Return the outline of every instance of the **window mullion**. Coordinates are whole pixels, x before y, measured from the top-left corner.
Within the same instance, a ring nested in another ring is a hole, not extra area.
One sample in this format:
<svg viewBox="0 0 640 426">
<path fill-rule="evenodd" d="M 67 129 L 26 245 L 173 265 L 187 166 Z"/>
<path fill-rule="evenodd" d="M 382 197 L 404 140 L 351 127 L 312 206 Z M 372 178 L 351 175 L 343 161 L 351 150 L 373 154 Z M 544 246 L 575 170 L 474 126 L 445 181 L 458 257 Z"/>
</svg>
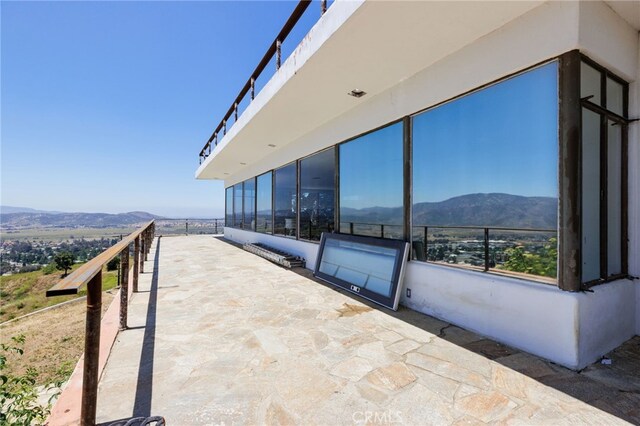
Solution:
<svg viewBox="0 0 640 426">
<path fill-rule="evenodd" d="M 600 114 L 600 277 L 605 280 L 608 276 L 608 188 L 608 121 L 606 115 Z"/>
</svg>

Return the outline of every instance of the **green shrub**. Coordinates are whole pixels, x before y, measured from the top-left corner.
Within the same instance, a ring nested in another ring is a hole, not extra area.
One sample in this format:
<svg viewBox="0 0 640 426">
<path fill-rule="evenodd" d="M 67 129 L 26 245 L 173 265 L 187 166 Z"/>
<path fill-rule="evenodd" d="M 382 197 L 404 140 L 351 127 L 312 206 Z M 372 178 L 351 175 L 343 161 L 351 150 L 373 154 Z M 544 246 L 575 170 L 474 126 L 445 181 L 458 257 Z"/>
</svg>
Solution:
<svg viewBox="0 0 640 426">
<path fill-rule="evenodd" d="M 38 403 L 38 390 L 36 383 L 38 373 L 33 367 L 27 367 L 25 374 L 15 375 L 8 374 L 8 355 L 13 353 L 22 358 L 25 337 L 21 335 L 12 337 L 10 344 L 0 344 L 0 425 L 21 425 L 42 424 L 50 412 L 51 402 L 58 395 L 59 391 L 51 397 L 47 406 L 43 406 Z M 60 382 L 50 386 L 60 389 Z"/>
<path fill-rule="evenodd" d="M 42 271 L 44 275 L 49 275 L 55 272 L 56 270 L 56 264 L 54 263 L 50 263 L 43 268 L 42 267 Z"/>
</svg>

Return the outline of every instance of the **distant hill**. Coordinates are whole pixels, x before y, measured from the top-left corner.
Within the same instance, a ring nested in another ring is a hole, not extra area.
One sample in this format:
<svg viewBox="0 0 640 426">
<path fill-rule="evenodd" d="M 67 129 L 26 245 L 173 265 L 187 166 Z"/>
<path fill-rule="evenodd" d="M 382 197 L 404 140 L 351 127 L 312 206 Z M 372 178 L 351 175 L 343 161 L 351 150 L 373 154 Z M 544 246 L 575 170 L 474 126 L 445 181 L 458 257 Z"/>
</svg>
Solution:
<svg viewBox="0 0 640 426">
<path fill-rule="evenodd" d="M 413 221 L 414 225 L 447 226 L 497 226 L 504 227 L 556 229 L 558 202 L 556 198 L 550 197 L 528 197 L 499 193 L 468 194 L 452 198 L 439 202 L 425 202 L 414 205 L 414 212 Z M 341 209 L 341 222 L 350 222 L 377 223 L 395 217 L 401 217 L 402 211 L 401 207 L 390 208 L 384 207 L 374 207 L 363 209 Z"/>
<path fill-rule="evenodd" d="M 162 219 L 162 217 L 145 212 L 132 212 L 115 214 L 99 213 L 46 213 L 30 212 L 8 213 L 0 213 L 0 224 L 2 228 L 7 229 L 30 228 L 45 228 L 49 227 L 70 228 L 84 227 L 95 228 L 118 227 L 139 224 L 155 219 Z"/>
<path fill-rule="evenodd" d="M 45 213 L 56 214 L 62 212 L 54 211 L 50 211 L 40 210 L 24 207 L 9 206 L 5 205 L 0 205 L 0 214 L 11 213 Z"/>
</svg>

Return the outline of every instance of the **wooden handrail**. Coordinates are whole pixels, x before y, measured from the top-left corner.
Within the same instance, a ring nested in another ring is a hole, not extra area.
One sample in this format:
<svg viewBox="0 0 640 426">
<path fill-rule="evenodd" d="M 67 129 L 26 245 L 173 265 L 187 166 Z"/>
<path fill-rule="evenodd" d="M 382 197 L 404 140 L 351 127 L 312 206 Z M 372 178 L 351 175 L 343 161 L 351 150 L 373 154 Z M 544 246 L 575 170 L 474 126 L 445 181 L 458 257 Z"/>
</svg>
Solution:
<svg viewBox="0 0 640 426">
<path fill-rule="evenodd" d="M 72 294 L 77 294 L 82 286 L 86 284 L 101 271 L 103 266 L 121 253 L 127 247 L 133 243 L 136 238 L 154 224 L 152 220 L 117 243 L 82 265 L 46 292 L 46 296 L 48 297 Z"/>
<path fill-rule="evenodd" d="M 133 289 L 137 292 L 138 273 L 144 273 L 144 264 L 154 237 L 155 229 L 155 222 L 151 221 L 81 266 L 46 292 L 47 297 L 71 294 L 76 294 L 84 284 L 87 288 L 84 357 L 80 422 L 81 426 L 93 426 L 96 422 L 97 393 L 99 377 L 99 357 L 101 326 L 102 300 L 102 270 L 105 264 L 119 255 L 121 272 L 119 281 L 120 289 L 120 330 L 127 330 L 128 284 L 130 245 L 134 243 Z"/>
</svg>

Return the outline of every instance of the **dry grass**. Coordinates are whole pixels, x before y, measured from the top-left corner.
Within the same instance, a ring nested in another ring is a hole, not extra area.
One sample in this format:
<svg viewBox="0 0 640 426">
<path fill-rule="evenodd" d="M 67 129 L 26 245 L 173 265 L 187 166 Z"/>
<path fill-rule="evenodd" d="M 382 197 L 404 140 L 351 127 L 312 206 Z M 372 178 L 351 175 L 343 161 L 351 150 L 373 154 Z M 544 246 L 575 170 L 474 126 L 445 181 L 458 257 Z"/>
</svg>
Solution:
<svg viewBox="0 0 640 426">
<path fill-rule="evenodd" d="M 24 273 L 0 277 L 0 296 L 2 303 L 0 310 L 0 323 L 13 319 L 40 309 L 83 296 L 86 294 L 86 289 L 82 289 L 78 295 L 61 296 L 50 298 L 46 298 L 46 291 L 55 284 L 62 278 L 59 271 L 45 276 L 42 270 L 39 271 Z M 106 290 L 113 288 L 117 285 L 117 271 L 109 271 L 103 270 L 103 289 Z M 81 265 L 77 264 L 72 268 L 75 269 Z"/>
<path fill-rule="evenodd" d="M 12 336 L 22 335 L 26 337 L 24 348 L 24 355 L 20 358 L 13 354 L 8 357 L 8 368 L 6 372 L 10 374 L 17 374 L 24 373 L 27 367 L 33 367 L 39 372 L 38 384 L 43 385 L 68 378 L 83 351 L 84 343 L 84 333 L 86 304 L 82 300 L 56 307 L 33 315 L 0 325 L 0 342 L 9 343 Z M 113 298 L 115 291 L 103 292 L 103 315 Z"/>
</svg>

